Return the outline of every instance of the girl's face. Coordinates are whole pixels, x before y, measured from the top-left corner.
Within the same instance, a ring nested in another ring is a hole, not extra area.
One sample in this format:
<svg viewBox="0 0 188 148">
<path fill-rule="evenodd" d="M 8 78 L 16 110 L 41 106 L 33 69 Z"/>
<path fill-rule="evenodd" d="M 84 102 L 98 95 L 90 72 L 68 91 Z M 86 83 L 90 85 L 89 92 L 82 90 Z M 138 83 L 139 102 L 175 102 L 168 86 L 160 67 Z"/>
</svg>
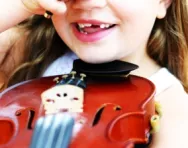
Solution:
<svg viewBox="0 0 188 148">
<path fill-rule="evenodd" d="M 83 60 L 89 62 L 96 63 L 110 61 L 114 60 L 133 59 L 141 55 L 144 55 L 146 50 L 147 42 L 154 24 L 156 18 L 161 18 L 165 16 L 166 10 L 166 5 L 165 0 L 69 0 L 66 2 L 67 8 L 66 14 L 57 16 L 54 15 L 53 18 L 54 25 L 58 33 L 63 40 L 76 55 Z"/>
</svg>

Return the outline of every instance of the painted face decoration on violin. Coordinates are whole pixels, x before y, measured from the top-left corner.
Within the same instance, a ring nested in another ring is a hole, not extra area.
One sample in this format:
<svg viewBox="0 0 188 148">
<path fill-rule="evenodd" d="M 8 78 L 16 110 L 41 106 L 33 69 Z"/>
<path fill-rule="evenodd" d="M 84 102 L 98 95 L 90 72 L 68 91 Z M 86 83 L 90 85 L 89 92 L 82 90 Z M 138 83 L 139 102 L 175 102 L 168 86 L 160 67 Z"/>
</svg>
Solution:
<svg viewBox="0 0 188 148">
<path fill-rule="evenodd" d="M 84 80 L 85 74 L 80 74 L 80 77 L 76 76 L 77 73 L 74 71 L 72 71 L 71 74 L 62 76 L 62 80 L 58 80 L 61 78 L 57 77 L 53 80 L 56 81 L 56 85 L 53 87 L 45 91 L 41 94 L 42 102 L 44 106 L 45 114 L 48 114 L 60 112 L 83 112 L 84 91 L 84 89 L 86 86 Z"/>
</svg>

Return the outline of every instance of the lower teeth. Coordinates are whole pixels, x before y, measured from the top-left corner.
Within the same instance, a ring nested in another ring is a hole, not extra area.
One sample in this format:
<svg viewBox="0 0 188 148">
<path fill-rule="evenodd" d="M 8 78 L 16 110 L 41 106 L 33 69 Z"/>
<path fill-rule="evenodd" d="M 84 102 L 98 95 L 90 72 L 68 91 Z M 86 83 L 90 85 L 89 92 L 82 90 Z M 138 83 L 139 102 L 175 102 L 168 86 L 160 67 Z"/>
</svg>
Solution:
<svg viewBox="0 0 188 148">
<path fill-rule="evenodd" d="M 88 34 L 88 33 L 82 30 L 79 31 L 84 34 Z"/>
<path fill-rule="evenodd" d="M 77 28 L 79 32 L 85 34 L 89 34 L 80 28 L 78 27 L 77 27 Z"/>
</svg>

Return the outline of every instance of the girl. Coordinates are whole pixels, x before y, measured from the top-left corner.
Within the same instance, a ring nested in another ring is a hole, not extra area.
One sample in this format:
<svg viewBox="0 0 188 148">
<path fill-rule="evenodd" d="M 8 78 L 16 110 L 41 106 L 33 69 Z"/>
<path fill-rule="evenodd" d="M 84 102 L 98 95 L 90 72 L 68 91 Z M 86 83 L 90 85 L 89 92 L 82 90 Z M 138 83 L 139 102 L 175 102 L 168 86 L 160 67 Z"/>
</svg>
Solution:
<svg viewBox="0 0 188 148">
<path fill-rule="evenodd" d="M 185 91 L 188 88 L 187 83 L 187 72 L 186 72 L 188 41 L 188 18 L 187 13 L 186 0 L 67 0 L 63 1 L 59 0 L 7 0 L 0 3 L 1 10 L 0 21 L 0 31 L 3 31 L 29 17 L 29 19 L 22 23 L 22 28 L 27 29 L 27 39 L 25 43 L 25 51 L 28 50 L 25 56 L 24 64 L 19 67 L 10 80 L 9 85 L 28 79 L 55 74 L 62 74 L 64 69 L 70 65 L 66 72 L 70 70 L 73 59 L 78 58 L 91 63 L 100 63 L 115 60 L 119 60 L 126 61 L 137 64 L 140 68 L 132 73 L 133 74 L 148 78 L 154 82 L 157 88 L 156 100 L 161 102 L 163 109 L 163 116 L 161 120 L 161 127 L 160 132 L 155 135 L 152 142 L 151 147 L 160 148 L 187 148 L 186 135 L 188 132 L 188 97 Z M 47 10 L 53 13 L 45 13 Z M 32 14 L 39 14 L 34 16 Z M 44 16 L 39 16 L 45 14 Z"/>
</svg>

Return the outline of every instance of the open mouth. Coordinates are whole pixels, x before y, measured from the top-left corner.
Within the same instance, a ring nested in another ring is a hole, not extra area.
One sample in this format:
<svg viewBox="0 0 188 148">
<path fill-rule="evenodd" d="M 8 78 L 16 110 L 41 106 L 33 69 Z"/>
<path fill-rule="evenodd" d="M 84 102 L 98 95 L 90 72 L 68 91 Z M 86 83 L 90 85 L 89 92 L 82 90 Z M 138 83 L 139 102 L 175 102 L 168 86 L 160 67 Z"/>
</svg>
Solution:
<svg viewBox="0 0 188 148">
<path fill-rule="evenodd" d="M 88 42 L 86 43 L 96 42 L 103 39 L 104 38 L 108 36 L 113 32 L 114 32 L 117 25 L 118 24 L 112 24 L 104 23 L 96 21 L 94 21 L 90 20 L 92 21 L 80 22 L 76 22 L 72 24 L 73 28 L 73 32 L 77 39 L 81 41 L 82 42 Z"/>
<path fill-rule="evenodd" d="M 63 108 L 58 111 L 62 112 L 68 112 L 70 110 L 67 108 Z"/>
<path fill-rule="evenodd" d="M 108 30 L 116 26 L 116 24 L 95 24 L 83 23 L 85 24 L 81 23 L 76 23 L 74 24 L 76 28 L 80 33 L 88 35 L 86 34 L 92 34 L 102 31 Z"/>
</svg>

